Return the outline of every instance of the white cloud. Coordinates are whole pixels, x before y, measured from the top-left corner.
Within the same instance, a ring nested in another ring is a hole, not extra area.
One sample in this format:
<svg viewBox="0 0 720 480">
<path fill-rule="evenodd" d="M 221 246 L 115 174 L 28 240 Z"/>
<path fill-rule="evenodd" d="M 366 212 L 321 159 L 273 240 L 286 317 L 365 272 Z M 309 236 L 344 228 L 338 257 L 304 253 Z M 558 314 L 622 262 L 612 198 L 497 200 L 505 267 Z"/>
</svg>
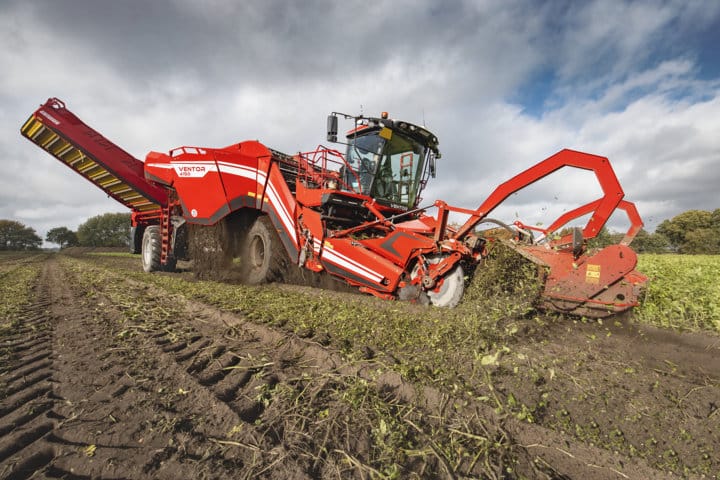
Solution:
<svg viewBox="0 0 720 480">
<path fill-rule="evenodd" d="M 77 224 L 83 217 L 123 208 L 18 135 L 20 125 L 36 106 L 50 96 L 59 96 L 85 121 L 139 159 L 151 150 L 166 151 L 179 145 L 221 146 L 253 138 L 288 153 L 313 149 L 324 140 L 325 115 L 331 111 L 373 114 L 388 110 L 391 116 L 425 124 L 439 136 L 444 157 L 440 160 L 438 176 L 425 193 L 426 204 L 438 198 L 463 207 L 476 207 L 499 183 L 565 147 L 610 157 L 629 200 L 635 200 L 649 227 L 690 208 L 720 208 L 717 187 L 720 182 L 720 81 L 699 77 L 698 55 L 685 41 L 718 22 L 720 6 L 706 2 L 603 1 L 563 4 L 526 1 L 382 2 L 368 6 L 367 2 L 229 2 L 132 2 L 9 2 L 0 8 L 0 138 L 5 176 L 0 179 L 0 218 L 14 217 L 42 231 L 48 227 Z M 492 215 L 513 221 L 517 214 L 529 223 L 550 223 L 551 217 L 592 198 L 592 178 L 576 172 L 563 172 L 512 198 Z M 545 98 L 544 109 L 529 115 L 523 105 L 509 103 L 523 84 L 529 97 Z M 551 71 L 550 85 L 538 86 L 528 82 L 538 71 Z"/>
</svg>

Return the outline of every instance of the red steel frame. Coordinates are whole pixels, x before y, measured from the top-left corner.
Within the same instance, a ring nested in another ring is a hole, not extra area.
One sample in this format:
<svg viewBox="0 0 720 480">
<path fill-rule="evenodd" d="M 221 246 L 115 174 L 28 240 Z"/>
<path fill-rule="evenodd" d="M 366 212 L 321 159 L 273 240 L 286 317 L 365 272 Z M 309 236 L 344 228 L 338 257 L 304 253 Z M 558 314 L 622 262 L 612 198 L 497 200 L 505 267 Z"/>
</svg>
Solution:
<svg viewBox="0 0 720 480">
<path fill-rule="evenodd" d="M 448 207 L 452 211 L 471 214 L 471 218 L 454 234 L 453 238 L 462 238 L 508 197 L 512 194 L 546 177 L 564 167 L 573 167 L 591 171 L 595 174 L 604 194 L 602 198 L 580 208 L 591 207 L 585 213 L 594 212 L 583 230 L 583 237 L 588 239 L 596 236 L 624 197 L 624 193 L 616 176 L 607 158 L 582 152 L 565 149 L 513 177 L 496 188 L 488 198 L 475 211 L 461 210 Z"/>
<path fill-rule="evenodd" d="M 514 225 L 523 230 L 531 230 L 539 232 L 546 236 L 557 231 L 571 221 L 596 210 L 602 199 L 599 199 L 567 212 L 557 219 L 547 228 L 543 228 L 527 225 L 519 221 L 515 221 Z M 621 200 L 616 208 L 625 212 L 630 222 L 630 226 L 622 239 L 619 243 L 623 245 L 629 245 L 644 225 L 634 204 L 625 200 Z M 568 243 L 570 235 L 566 235 L 559 239 L 551 241 L 552 246 L 564 245 Z"/>
</svg>

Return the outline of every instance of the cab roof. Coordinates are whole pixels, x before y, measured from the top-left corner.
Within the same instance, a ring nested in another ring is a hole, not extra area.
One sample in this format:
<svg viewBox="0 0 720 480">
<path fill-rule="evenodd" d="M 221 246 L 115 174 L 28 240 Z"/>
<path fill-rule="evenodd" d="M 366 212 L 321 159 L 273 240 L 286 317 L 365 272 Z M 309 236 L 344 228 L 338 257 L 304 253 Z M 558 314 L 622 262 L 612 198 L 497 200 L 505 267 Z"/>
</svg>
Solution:
<svg viewBox="0 0 720 480">
<path fill-rule="evenodd" d="M 386 118 L 368 117 L 361 117 L 356 120 L 356 127 L 348 132 L 346 136 L 349 138 L 361 132 L 368 133 L 386 127 L 409 137 L 428 147 L 437 154 L 439 153 L 438 147 L 439 143 L 437 137 L 423 126 L 419 126 L 405 121 Z"/>
</svg>

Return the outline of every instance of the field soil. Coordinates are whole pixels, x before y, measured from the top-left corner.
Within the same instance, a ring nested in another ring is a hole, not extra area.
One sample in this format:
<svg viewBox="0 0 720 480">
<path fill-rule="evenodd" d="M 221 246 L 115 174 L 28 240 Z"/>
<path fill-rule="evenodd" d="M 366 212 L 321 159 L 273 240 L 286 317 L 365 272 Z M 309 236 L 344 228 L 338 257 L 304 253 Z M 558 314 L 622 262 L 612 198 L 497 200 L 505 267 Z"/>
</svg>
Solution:
<svg viewBox="0 0 720 480">
<path fill-rule="evenodd" d="M 52 255 L 34 259 L 29 298 L 0 328 L 0 479 L 45 478 L 68 479 L 175 478 L 471 478 L 592 479 L 718 478 L 720 467 L 720 337 L 708 333 L 678 333 L 635 324 L 630 315 L 601 322 L 523 317 L 513 322 L 514 334 L 490 353 L 473 358 L 453 373 L 458 385 L 408 378 L 390 353 L 369 345 L 353 357 L 328 335 L 254 322 L 252 312 L 232 312 L 121 272 L 140 269 L 138 258 L 84 255 L 78 258 Z M 422 308 L 368 298 L 360 301 L 404 315 L 424 315 Z M 277 290 L 342 300 L 346 294 L 287 285 Z M 191 280 L 190 272 L 165 275 Z"/>
</svg>

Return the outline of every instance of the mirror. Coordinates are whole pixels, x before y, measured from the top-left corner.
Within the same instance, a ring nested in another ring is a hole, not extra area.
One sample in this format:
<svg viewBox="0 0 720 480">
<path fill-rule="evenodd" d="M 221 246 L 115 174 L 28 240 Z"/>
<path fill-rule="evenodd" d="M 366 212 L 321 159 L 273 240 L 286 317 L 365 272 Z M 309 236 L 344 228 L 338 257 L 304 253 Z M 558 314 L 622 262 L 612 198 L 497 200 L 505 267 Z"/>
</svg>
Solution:
<svg viewBox="0 0 720 480">
<path fill-rule="evenodd" d="M 429 157 L 429 169 L 431 177 L 434 178 L 436 177 L 436 156 L 434 152 L 430 152 Z"/>
<path fill-rule="evenodd" d="M 338 117 L 334 114 L 330 114 L 327 119 L 327 141 L 332 142 L 337 142 L 338 121 Z"/>
</svg>

